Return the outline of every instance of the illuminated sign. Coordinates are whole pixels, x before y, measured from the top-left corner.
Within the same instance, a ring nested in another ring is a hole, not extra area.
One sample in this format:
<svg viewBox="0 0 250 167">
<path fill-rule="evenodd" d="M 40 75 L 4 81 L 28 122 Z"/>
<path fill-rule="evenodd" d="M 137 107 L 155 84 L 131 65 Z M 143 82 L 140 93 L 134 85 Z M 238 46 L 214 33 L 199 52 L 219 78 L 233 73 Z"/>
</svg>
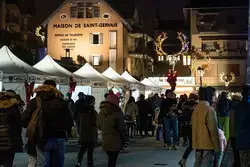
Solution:
<svg viewBox="0 0 250 167">
<path fill-rule="evenodd" d="M 118 23 L 87 23 L 79 24 L 81 23 L 77 23 L 75 24 L 53 24 L 53 28 L 87 28 L 102 27 L 117 27 L 118 25 Z"/>
<path fill-rule="evenodd" d="M 193 77 L 177 77 L 176 85 L 179 86 L 195 86 L 195 78 Z M 149 79 L 155 83 L 160 86 L 165 86 L 170 84 L 167 81 L 168 78 L 166 77 L 151 77 L 147 78 Z"/>
</svg>

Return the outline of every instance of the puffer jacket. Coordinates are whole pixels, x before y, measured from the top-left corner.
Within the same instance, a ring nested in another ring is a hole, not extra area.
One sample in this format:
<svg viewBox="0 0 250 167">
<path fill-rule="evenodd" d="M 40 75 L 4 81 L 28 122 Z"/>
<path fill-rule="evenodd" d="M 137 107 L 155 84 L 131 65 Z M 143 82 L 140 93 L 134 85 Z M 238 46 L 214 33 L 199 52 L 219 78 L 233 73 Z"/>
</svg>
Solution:
<svg viewBox="0 0 250 167">
<path fill-rule="evenodd" d="M 94 106 L 85 106 L 85 108 L 81 111 L 79 113 L 77 117 L 77 124 L 79 128 L 80 126 L 80 135 L 79 133 L 80 138 L 80 142 L 83 143 L 96 143 L 97 135 L 97 119 L 98 113 L 95 111 Z"/>
<path fill-rule="evenodd" d="M 127 103 L 125 107 L 125 115 L 126 115 L 130 116 L 132 120 L 130 121 L 135 121 L 136 120 L 136 116 L 138 116 L 138 108 L 136 103 L 130 102 L 132 103 Z"/>
<path fill-rule="evenodd" d="M 119 107 L 106 101 L 100 103 L 100 112 L 98 116 L 98 121 L 97 126 L 100 131 L 101 129 L 102 135 L 102 147 L 104 151 L 120 151 L 122 148 L 124 143 L 128 141 L 128 137 L 125 125 L 123 113 Z"/>
<path fill-rule="evenodd" d="M 6 151 L 21 152 L 22 150 L 22 144 L 21 133 L 22 129 L 21 122 L 21 114 L 18 106 L 20 105 L 18 100 L 17 100 L 15 96 L 9 96 L 8 93 L 0 93 L 0 151 Z"/>
</svg>

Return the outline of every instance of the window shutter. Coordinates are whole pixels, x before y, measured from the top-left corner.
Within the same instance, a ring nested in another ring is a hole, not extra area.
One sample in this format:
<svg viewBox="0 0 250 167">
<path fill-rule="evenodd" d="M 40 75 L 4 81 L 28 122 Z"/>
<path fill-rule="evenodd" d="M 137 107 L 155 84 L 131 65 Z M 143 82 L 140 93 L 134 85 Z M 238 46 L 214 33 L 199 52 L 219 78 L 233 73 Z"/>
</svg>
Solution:
<svg viewBox="0 0 250 167">
<path fill-rule="evenodd" d="M 92 65 L 93 60 L 93 56 L 91 55 L 89 55 L 89 59 L 88 63 Z"/>
<path fill-rule="evenodd" d="M 91 32 L 89 35 L 89 44 L 93 44 L 93 34 Z"/>
<path fill-rule="evenodd" d="M 100 55 L 100 63 L 99 61 L 100 67 L 103 63 L 103 55 Z"/>
<path fill-rule="evenodd" d="M 93 9 L 93 17 L 95 18 L 99 18 L 100 16 L 100 7 L 96 6 L 94 6 Z"/>
<path fill-rule="evenodd" d="M 99 44 L 103 44 L 103 33 L 100 33 L 99 38 Z"/>
</svg>

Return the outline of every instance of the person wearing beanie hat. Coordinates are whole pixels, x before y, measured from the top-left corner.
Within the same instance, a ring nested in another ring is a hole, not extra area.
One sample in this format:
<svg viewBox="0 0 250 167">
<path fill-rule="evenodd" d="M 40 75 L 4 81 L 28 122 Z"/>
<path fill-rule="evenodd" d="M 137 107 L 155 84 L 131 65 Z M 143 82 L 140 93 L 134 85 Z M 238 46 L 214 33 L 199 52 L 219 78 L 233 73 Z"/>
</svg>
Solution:
<svg viewBox="0 0 250 167">
<path fill-rule="evenodd" d="M 93 153 L 94 151 L 95 145 L 97 141 L 97 125 L 96 125 L 98 113 L 96 111 L 94 107 L 95 103 L 95 98 L 94 96 L 86 95 L 85 102 L 85 104 L 82 109 L 79 113 L 77 117 L 76 123 L 79 128 L 79 134 L 81 147 L 77 158 L 78 160 L 76 165 L 74 166 L 76 167 L 80 167 L 82 162 L 83 158 L 85 152 L 88 151 L 87 158 L 87 167 L 93 167 L 94 165 Z"/>
<path fill-rule="evenodd" d="M 110 167 L 114 167 L 116 166 L 116 162 L 118 158 L 119 153 L 123 148 L 128 146 L 128 138 L 127 131 L 125 126 L 124 117 L 122 112 L 119 106 L 119 99 L 117 96 L 113 94 L 109 94 L 106 101 L 101 102 L 100 107 L 100 112 L 98 116 L 97 126 L 100 131 L 102 131 L 102 147 L 103 149 L 106 153 L 108 157 L 108 166 Z"/>
</svg>

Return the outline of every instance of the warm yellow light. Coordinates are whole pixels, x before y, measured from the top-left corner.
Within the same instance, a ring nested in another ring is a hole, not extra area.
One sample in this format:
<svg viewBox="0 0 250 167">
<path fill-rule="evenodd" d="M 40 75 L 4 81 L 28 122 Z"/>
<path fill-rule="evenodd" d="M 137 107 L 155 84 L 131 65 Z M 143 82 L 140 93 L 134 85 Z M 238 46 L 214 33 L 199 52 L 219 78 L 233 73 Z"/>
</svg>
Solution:
<svg viewBox="0 0 250 167">
<path fill-rule="evenodd" d="M 188 56 L 184 55 L 183 56 L 183 65 L 186 66 L 187 64 L 186 57 Z"/>
</svg>

